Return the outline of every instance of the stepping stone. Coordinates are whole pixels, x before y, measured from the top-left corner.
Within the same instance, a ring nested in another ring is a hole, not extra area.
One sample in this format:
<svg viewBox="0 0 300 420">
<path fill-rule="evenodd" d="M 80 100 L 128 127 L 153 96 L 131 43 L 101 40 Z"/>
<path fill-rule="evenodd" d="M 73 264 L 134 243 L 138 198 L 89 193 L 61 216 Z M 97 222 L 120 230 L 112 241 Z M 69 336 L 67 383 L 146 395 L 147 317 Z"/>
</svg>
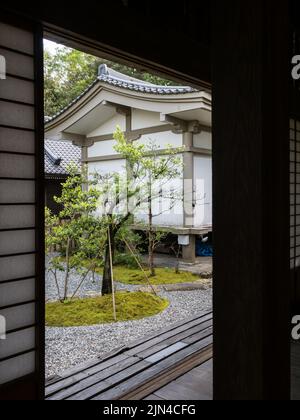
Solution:
<svg viewBox="0 0 300 420">
<path fill-rule="evenodd" d="M 169 292 L 180 291 L 185 291 L 202 290 L 206 290 L 212 286 L 207 282 L 208 283 L 202 283 L 204 282 L 199 283 L 195 282 L 196 283 L 186 283 L 169 285 L 165 285 L 163 286 L 164 290 Z"/>
</svg>

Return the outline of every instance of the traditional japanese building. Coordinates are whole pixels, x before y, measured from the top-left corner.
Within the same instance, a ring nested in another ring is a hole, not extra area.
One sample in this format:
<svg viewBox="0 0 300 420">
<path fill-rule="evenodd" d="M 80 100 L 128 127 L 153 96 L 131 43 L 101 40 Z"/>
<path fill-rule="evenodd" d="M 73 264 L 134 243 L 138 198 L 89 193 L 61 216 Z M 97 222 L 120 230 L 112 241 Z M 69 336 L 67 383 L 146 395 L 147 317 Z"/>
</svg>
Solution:
<svg viewBox="0 0 300 420">
<path fill-rule="evenodd" d="M 66 108 L 46 123 L 46 137 L 53 140 L 71 141 L 82 148 L 83 163 L 88 164 L 89 172 L 109 173 L 125 171 L 126 161 L 114 149 L 115 143 L 113 135 L 118 125 L 125 132 L 127 140 L 143 143 L 154 142 L 164 154 L 168 147 L 178 148 L 178 152 L 183 158 L 183 176 L 164 185 L 164 189 L 182 190 L 182 198 L 171 210 L 160 212 L 154 219 L 156 226 L 163 227 L 178 236 L 183 248 L 184 259 L 191 261 L 195 260 L 197 236 L 212 232 L 212 164 L 211 155 L 212 151 L 211 132 L 211 92 L 183 86 L 159 86 L 130 77 L 110 69 L 105 65 L 100 65 L 98 79 L 79 97 Z M 168 209 L 168 200 L 162 194 L 156 205 Z M 148 216 L 140 211 L 136 216 L 136 220 L 143 220 Z"/>
</svg>

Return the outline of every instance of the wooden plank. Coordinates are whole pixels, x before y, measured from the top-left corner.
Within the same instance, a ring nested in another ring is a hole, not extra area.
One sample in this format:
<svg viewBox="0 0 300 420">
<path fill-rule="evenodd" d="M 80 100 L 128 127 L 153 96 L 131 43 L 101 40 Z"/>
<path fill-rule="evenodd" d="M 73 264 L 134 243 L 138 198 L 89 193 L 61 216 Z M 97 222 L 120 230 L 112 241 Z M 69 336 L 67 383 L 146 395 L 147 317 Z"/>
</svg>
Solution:
<svg viewBox="0 0 300 420">
<path fill-rule="evenodd" d="M 207 395 L 208 393 L 204 391 L 202 395 L 198 387 L 198 382 L 189 383 L 181 384 L 175 381 L 174 381 L 169 384 L 160 390 L 156 391 L 157 395 L 163 399 L 172 401 L 177 400 L 180 395 L 180 400 L 185 401 L 194 400 L 207 399 Z"/>
<path fill-rule="evenodd" d="M 47 387 L 45 393 L 46 399 L 50 397 L 52 395 L 59 392 L 61 390 L 76 384 L 77 383 L 89 376 L 82 372 L 81 372 L 73 376 L 72 376 L 62 381 L 59 381 L 52 384 Z"/>
<path fill-rule="evenodd" d="M 99 394 L 101 392 L 108 390 L 112 388 L 114 389 L 125 380 L 129 378 L 134 377 L 141 372 L 145 371 L 151 365 L 145 361 L 140 361 L 135 364 L 130 366 L 126 369 L 122 370 L 119 372 L 112 375 L 108 375 L 104 382 L 99 376 L 99 383 L 89 384 L 93 385 L 85 389 L 81 389 L 81 383 L 78 384 L 78 392 L 71 395 L 64 399 L 71 400 L 88 400 Z M 89 382 L 85 381 L 85 385 Z"/>
<path fill-rule="evenodd" d="M 202 323 L 203 322 L 208 319 L 212 319 L 213 315 L 212 311 L 207 312 L 207 311 L 195 316 L 195 315 L 184 320 L 173 324 L 173 325 L 154 333 L 154 334 L 148 336 L 146 340 L 145 337 L 135 341 L 127 346 L 130 350 L 131 349 L 140 345 L 147 342 L 151 341 L 156 338 L 166 333 L 171 332 L 172 332 L 177 329 L 181 329 L 185 325 L 186 329 L 198 324 L 198 321 L 203 320 Z"/>
<path fill-rule="evenodd" d="M 214 321 L 210 320 L 206 322 L 203 322 L 205 323 L 199 325 L 175 336 L 165 341 L 169 345 L 170 345 L 178 341 L 185 341 L 187 338 L 196 334 L 199 334 L 211 328 L 212 328 L 213 322 Z"/>
<path fill-rule="evenodd" d="M 164 399 L 154 394 L 151 395 L 144 399 L 146 401 L 163 401 Z"/>
<path fill-rule="evenodd" d="M 211 354 L 212 337 L 210 336 L 201 342 L 188 347 L 167 358 L 137 375 L 125 381 L 119 386 L 99 395 L 92 399 L 99 400 L 111 400 L 120 399 L 124 395 L 139 388 L 153 380 L 157 380 L 162 375 L 167 373 L 176 368 L 178 364 L 183 366 L 185 361 L 199 353 L 203 352 L 203 355 L 210 348 L 209 354 Z"/>
<path fill-rule="evenodd" d="M 196 379 L 201 381 L 202 379 L 207 377 L 208 373 L 212 375 L 213 367 L 213 361 L 211 358 L 210 360 L 204 363 L 185 374 L 183 378 L 178 378 L 177 381 L 180 382 L 183 380 L 187 379 L 192 381 Z M 212 380 L 212 376 L 209 376 L 211 380 Z"/>
<path fill-rule="evenodd" d="M 85 377 L 87 377 L 119 364 L 120 363 L 129 358 L 129 356 L 125 354 L 121 354 L 110 359 L 108 359 L 103 362 L 99 360 L 98 362 L 94 361 L 93 363 L 87 363 L 76 368 L 61 376 L 59 380 L 55 380 L 54 382 L 50 382 L 46 388 L 46 398 L 55 392 L 56 392 L 80 381 Z"/>
<path fill-rule="evenodd" d="M 199 341 L 205 337 L 213 334 L 213 327 L 212 327 L 210 328 L 209 328 L 204 331 L 199 332 L 190 336 L 183 340 L 183 342 L 189 344 L 193 344 Z"/>
<path fill-rule="evenodd" d="M 188 336 L 186 340 L 182 341 L 187 345 L 181 347 L 183 348 L 190 344 L 193 344 L 197 342 L 205 339 L 213 334 L 213 329 L 211 326 L 210 328 L 206 328 L 202 331 L 199 331 L 199 333 L 195 334 L 190 337 Z M 158 353 L 154 353 L 153 358 L 155 358 L 157 354 L 159 355 L 168 350 L 169 346 L 166 346 L 163 350 L 158 352 Z M 145 352 L 141 355 L 137 355 L 140 357 L 144 356 L 143 357 L 147 356 L 148 352 Z M 149 353 L 153 355 L 152 350 L 154 349 L 150 349 Z M 146 360 L 149 360 L 149 357 L 146 357 Z"/>
<path fill-rule="evenodd" d="M 136 372 L 136 366 L 141 360 L 135 357 L 130 357 L 115 365 L 107 368 L 96 373 L 89 375 L 85 373 L 81 380 L 75 382 L 70 384 L 70 386 L 66 385 L 64 388 L 60 388 L 60 390 L 52 395 L 53 396 L 47 399 L 57 399 L 61 400 L 65 399 L 86 389 L 94 385 L 100 386 L 99 384 L 107 379 L 124 370 L 131 368 Z"/>
<path fill-rule="evenodd" d="M 200 325 L 203 323 L 212 319 L 212 314 L 208 314 L 204 316 L 188 323 L 184 324 L 177 328 L 167 330 L 161 334 L 157 335 L 152 339 L 145 341 L 145 340 L 139 345 L 131 347 L 131 350 L 125 352 L 130 355 L 139 354 L 144 351 L 148 349 L 156 344 L 160 344 L 161 345 L 164 340 L 170 339 L 178 335 L 179 333 L 188 331 L 192 327 Z"/>
<path fill-rule="evenodd" d="M 186 330 L 179 334 L 177 334 L 153 347 L 148 348 L 148 349 L 141 352 L 136 352 L 135 354 L 145 359 L 153 354 L 169 347 L 175 343 L 179 341 L 185 341 L 186 338 L 202 331 L 204 331 L 212 326 L 212 320 L 209 320 L 193 328 L 189 329 Z"/>
<path fill-rule="evenodd" d="M 94 376 L 86 380 L 84 380 L 75 387 L 73 387 L 64 392 L 59 394 L 59 399 L 66 399 L 66 395 L 69 394 L 70 396 L 69 400 L 85 400 L 90 399 L 101 391 L 107 390 L 107 383 L 111 383 L 111 386 L 116 386 L 124 380 L 127 380 L 131 377 L 136 376 L 137 373 L 142 372 L 146 369 L 148 369 L 151 364 L 155 364 L 160 361 L 179 351 L 184 347 L 188 346 L 187 344 L 177 343 L 177 345 L 172 346 L 165 351 L 156 355 L 155 359 L 142 361 L 135 364 L 131 361 L 127 360 L 128 367 L 124 366 L 118 366 L 120 372 L 115 373 L 110 370 Z M 101 380 L 105 379 L 105 383 L 103 386 Z M 90 388 L 86 386 L 90 384 Z M 78 390 L 77 394 L 74 390 Z M 139 360 L 137 357 L 135 361 Z M 105 373 L 105 376 L 102 374 Z"/>
<path fill-rule="evenodd" d="M 188 346 L 189 345 L 181 342 L 177 342 L 177 343 L 171 346 L 169 346 L 165 349 L 151 356 L 146 359 L 145 360 L 149 363 L 153 364 L 158 362 L 164 359 L 174 353 Z"/>
<path fill-rule="evenodd" d="M 162 386 L 167 384 L 176 379 L 187 372 L 191 369 L 199 364 L 199 362 L 205 362 L 212 357 L 212 345 L 200 353 L 189 359 L 184 362 L 180 363 L 176 369 L 171 370 L 147 383 L 130 393 L 122 396 L 121 400 L 140 400 L 144 398 L 150 392 L 154 392 Z M 207 388 L 205 384 L 204 389 Z"/>
<path fill-rule="evenodd" d="M 120 384 L 122 387 L 122 381 L 126 381 L 130 379 L 131 376 L 134 379 L 140 371 L 142 376 L 145 371 L 146 378 L 149 374 L 149 367 L 151 367 L 150 361 L 145 361 L 149 363 L 146 364 L 142 362 L 138 363 L 134 366 L 132 366 L 127 369 L 121 371 L 117 374 L 107 377 L 105 382 L 111 384 L 112 392 L 115 392 L 112 390 L 116 389 L 116 385 Z M 90 388 L 84 390 L 76 394 L 74 394 L 68 399 L 73 400 L 83 400 L 90 399 L 99 394 L 104 389 L 99 387 L 97 383 L 96 385 Z M 163 369 L 163 364 L 156 363 L 159 361 L 168 359 L 171 353 L 167 354 L 161 354 L 157 360 L 153 360 L 152 363 L 157 366 L 159 365 L 159 370 Z M 178 347 L 173 347 L 171 350 L 173 355 L 179 353 Z M 179 359 L 181 359 L 183 355 L 179 355 Z M 211 342 L 211 337 L 209 339 Z"/>
</svg>

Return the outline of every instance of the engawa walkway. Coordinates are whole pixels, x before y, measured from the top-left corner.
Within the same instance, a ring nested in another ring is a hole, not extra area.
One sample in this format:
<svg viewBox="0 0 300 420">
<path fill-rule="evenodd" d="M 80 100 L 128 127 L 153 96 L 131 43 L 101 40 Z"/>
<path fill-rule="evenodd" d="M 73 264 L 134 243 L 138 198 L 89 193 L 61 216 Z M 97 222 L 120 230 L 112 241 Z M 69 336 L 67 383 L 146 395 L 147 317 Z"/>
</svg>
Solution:
<svg viewBox="0 0 300 420">
<path fill-rule="evenodd" d="M 129 346 L 120 349 L 104 358 L 93 361 L 69 371 L 61 376 L 53 378 L 46 385 L 46 399 L 51 400 L 139 400 L 151 397 L 155 392 L 168 385 L 176 384 L 186 374 L 197 375 L 197 368 L 205 367 L 212 358 L 213 331 L 212 324 L 212 313 L 206 313 L 181 322 L 151 336 L 138 341 Z M 192 400 L 197 394 L 197 389 L 193 389 Z M 179 394 L 174 399 L 182 399 Z"/>
</svg>

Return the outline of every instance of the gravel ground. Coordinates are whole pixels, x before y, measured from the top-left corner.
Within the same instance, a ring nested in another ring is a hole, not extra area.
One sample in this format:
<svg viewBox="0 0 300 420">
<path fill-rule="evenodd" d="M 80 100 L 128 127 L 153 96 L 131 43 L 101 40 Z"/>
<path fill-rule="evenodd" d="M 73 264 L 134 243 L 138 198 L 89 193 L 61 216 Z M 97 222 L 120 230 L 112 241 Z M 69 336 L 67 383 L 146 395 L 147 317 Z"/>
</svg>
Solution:
<svg viewBox="0 0 300 420">
<path fill-rule="evenodd" d="M 85 297 L 93 295 L 101 294 L 101 276 L 96 275 L 94 280 L 91 273 L 85 280 L 82 286 L 76 296 L 81 297 Z M 46 271 L 46 297 L 47 301 L 58 301 L 58 293 L 54 275 L 48 271 Z M 71 274 L 68 287 L 69 293 L 68 292 L 70 298 L 77 289 L 80 284 L 82 277 L 75 272 L 74 270 Z M 64 282 L 65 276 L 63 272 L 57 272 L 57 278 L 58 282 L 61 296 L 63 295 L 64 286 Z M 125 285 L 116 282 L 116 288 L 119 290 L 126 290 L 133 291 L 137 289 L 137 286 Z"/>
<path fill-rule="evenodd" d="M 170 306 L 162 313 L 156 316 L 137 321 L 123 322 L 86 327 L 66 328 L 46 328 L 46 377 L 59 374 L 70 368 L 95 358 L 100 357 L 111 351 L 154 332 L 204 311 L 212 309 L 212 289 L 183 292 L 160 292 L 161 296 L 167 298 L 170 302 Z M 100 292 L 101 283 L 101 279 L 98 275 L 94 284 L 91 277 L 87 279 L 84 286 L 80 292 L 80 296 L 86 296 Z M 46 279 L 47 300 L 53 300 L 57 299 L 57 290 L 52 275 L 47 272 Z M 77 275 L 73 272 L 70 284 L 70 290 L 75 290 L 79 279 Z M 135 290 L 137 287 L 117 284 L 117 289 Z M 63 273 L 59 277 L 60 287 L 63 283 Z"/>
</svg>

